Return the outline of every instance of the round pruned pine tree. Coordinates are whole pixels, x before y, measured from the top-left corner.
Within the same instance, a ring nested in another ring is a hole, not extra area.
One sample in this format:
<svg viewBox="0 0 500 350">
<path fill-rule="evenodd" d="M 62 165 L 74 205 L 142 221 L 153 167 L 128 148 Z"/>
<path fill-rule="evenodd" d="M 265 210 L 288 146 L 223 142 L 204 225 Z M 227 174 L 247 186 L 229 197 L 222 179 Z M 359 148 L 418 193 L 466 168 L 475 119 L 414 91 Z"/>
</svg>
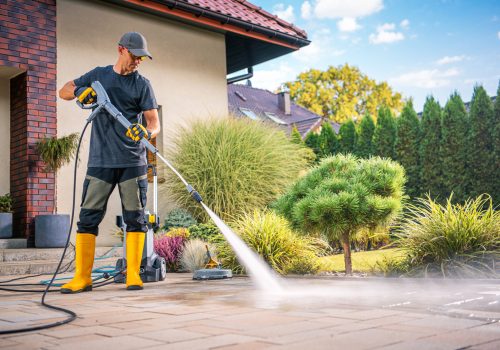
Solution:
<svg viewBox="0 0 500 350">
<path fill-rule="evenodd" d="M 289 190 L 273 204 L 273 208 L 289 220 L 295 228 L 299 229 L 308 234 L 323 234 L 327 236 L 330 242 L 340 241 L 343 248 L 346 274 L 352 274 L 351 251 L 351 239 L 361 228 L 374 227 L 390 224 L 400 212 L 402 206 L 403 188 L 405 180 L 404 169 L 397 163 L 391 160 L 374 157 L 367 159 L 359 159 L 351 155 L 338 154 L 331 157 L 324 158 L 318 166 L 312 169 L 295 183 Z"/>
<path fill-rule="evenodd" d="M 357 143 L 357 148 L 356 146 L 358 156 L 364 158 L 368 158 L 374 154 L 373 145 L 373 137 L 375 129 L 375 124 L 372 117 L 368 114 L 365 114 L 360 123 L 359 128 Z"/>
<path fill-rule="evenodd" d="M 481 85 L 474 88 L 469 117 L 470 123 L 469 139 L 470 145 L 468 154 L 469 158 L 469 178 L 470 188 L 469 195 L 476 197 L 484 193 L 492 194 L 494 190 L 493 185 L 495 181 L 499 181 L 498 174 L 498 169 L 494 165 L 494 151 L 493 134 L 495 126 L 493 104 L 485 89 Z"/>
<path fill-rule="evenodd" d="M 397 130 L 395 118 L 393 116 L 390 110 L 386 107 L 381 107 L 378 112 L 377 123 L 375 128 L 373 140 L 374 154 L 378 156 L 383 157 L 390 158 L 394 160 L 396 159 L 395 149 L 396 135 Z"/>
<path fill-rule="evenodd" d="M 440 151 L 441 135 L 441 128 L 442 110 L 438 102 L 432 96 L 428 96 L 424 105 L 421 123 L 422 133 L 422 138 L 420 146 L 421 178 L 421 194 L 429 193 L 432 198 L 441 197 L 443 193 L 442 182 L 442 168 Z"/>
<path fill-rule="evenodd" d="M 452 193 L 454 193 L 453 198 L 454 202 L 461 202 L 468 198 L 468 177 L 467 173 L 468 145 L 468 119 L 466 110 L 462 99 L 456 91 L 450 97 L 443 110 L 441 147 L 442 167 L 443 172 L 442 175 L 444 193 L 444 197 L 448 197 Z"/>
</svg>

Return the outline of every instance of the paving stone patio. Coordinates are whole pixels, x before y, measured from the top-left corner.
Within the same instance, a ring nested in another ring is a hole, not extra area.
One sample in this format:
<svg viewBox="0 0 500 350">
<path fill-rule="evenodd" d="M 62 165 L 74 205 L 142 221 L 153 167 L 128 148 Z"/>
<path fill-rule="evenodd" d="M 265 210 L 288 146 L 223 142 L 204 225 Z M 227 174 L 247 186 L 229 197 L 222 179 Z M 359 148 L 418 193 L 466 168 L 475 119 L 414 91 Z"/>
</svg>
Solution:
<svg viewBox="0 0 500 350">
<path fill-rule="evenodd" d="M 282 293 L 269 294 L 256 290 L 251 279 L 242 277 L 218 281 L 193 281 L 190 274 L 168 274 L 167 281 L 147 284 L 143 291 L 126 291 L 123 285 L 113 284 L 95 289 L 91 292 L 72 295 L 50 294 L 47 298 L 47 303 L 71 309 L 79 315 L 71 324 L 35 332 L 0 336 L 0 349 L 121 349 L 283 349 L 500 349 L 500 282 L 491 280 L 451 281 L 438 280 L 354 278 L 287 278 Z M 29 293 L 13 293 L 0 291 L 0 329 L 4 330 L 47 323 L 63 319 L 60 313 L 39 306 L 40 295 Z M 41 277 L 30 280 L 38 283 Z"/>
</svg>

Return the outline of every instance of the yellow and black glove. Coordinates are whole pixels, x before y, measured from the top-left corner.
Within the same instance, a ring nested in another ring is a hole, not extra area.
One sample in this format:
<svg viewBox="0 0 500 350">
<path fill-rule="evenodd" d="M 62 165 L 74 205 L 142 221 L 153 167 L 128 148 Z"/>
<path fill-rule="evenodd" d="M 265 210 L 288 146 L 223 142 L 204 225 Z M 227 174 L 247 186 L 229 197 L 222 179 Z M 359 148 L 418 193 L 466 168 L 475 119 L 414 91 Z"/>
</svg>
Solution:
<svg viewBox="0 0 500 350">
<path fill-rule="evenodd" d="M 152 139 L 151 138 L 151 134 L 143 125 L 136 123 L 135 123 L 131 125 L 127 131 L 126 136 L 130 138 L 135 142 L 140 142 L 141 138 L 145 138 L 148 140 Z"/>
<path fill-rule="evenodd" d="M 96 101 L 97 99 L 97 95 L 95 91 L 90 87 L 77 87 L 74 92 L 75 95 L 79 102 L 85 105 L 86 104 L 90 104 Z"/>
</svg>

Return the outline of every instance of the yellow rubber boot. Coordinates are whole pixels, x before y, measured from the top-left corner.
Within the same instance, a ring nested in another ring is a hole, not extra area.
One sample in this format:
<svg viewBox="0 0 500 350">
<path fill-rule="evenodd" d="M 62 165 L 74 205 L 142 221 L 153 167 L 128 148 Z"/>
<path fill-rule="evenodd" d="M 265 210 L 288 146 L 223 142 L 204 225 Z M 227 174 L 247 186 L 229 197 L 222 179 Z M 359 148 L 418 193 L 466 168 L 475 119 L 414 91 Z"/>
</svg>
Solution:
<svg viewBox="0 0 500 350">
<path fill-rule="evenodd" d="M 73 278 L 69 283 L 65 284 L 61 287 L 60 292 L 65 294 L 74 293 L 78 293 L 92 290 L 92 281 L 91 274 L 94 260 L 95 244 L 96 237 L 94 234 L 82 233 L 77 233 L 76 237 L 75 268 L 75 273 Z"/>
<path fill-rule="evenodd" d="M 145 239 L 145 232 L 127 232 L 126 237 L 126 262 L 127 266 L 126 281 L 127 290 L 139 290 L 143 289 L 143 283 L 140 276 L 140 268 L 143 252 L 144 243 Z"/>
</svg>

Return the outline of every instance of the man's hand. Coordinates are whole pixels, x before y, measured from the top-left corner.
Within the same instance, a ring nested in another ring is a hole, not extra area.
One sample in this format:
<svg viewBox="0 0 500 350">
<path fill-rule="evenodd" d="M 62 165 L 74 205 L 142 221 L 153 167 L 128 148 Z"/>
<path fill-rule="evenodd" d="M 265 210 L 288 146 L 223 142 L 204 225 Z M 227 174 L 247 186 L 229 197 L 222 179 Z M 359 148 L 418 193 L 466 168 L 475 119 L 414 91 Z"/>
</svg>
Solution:
<svg viewBox="0 0 500 350">
<path fill-rule="evenodd" d="M 97 95 L 95 91 L 90 87 L 77 87 L 74 93 L 79 102 L 85 105 L 86 104 L 90 104 L 97 100 Z"/>
<path fill-rule="evenodd" d="M 130 138 L 135 142 L 139 142 L 142 138 L 146 138 L 148 140 L 152 139 L 151 138 L 151 134 L 143 125 L 136 123 L 131 125 L 127 131 L 126 135 Z"/>
</svg>

